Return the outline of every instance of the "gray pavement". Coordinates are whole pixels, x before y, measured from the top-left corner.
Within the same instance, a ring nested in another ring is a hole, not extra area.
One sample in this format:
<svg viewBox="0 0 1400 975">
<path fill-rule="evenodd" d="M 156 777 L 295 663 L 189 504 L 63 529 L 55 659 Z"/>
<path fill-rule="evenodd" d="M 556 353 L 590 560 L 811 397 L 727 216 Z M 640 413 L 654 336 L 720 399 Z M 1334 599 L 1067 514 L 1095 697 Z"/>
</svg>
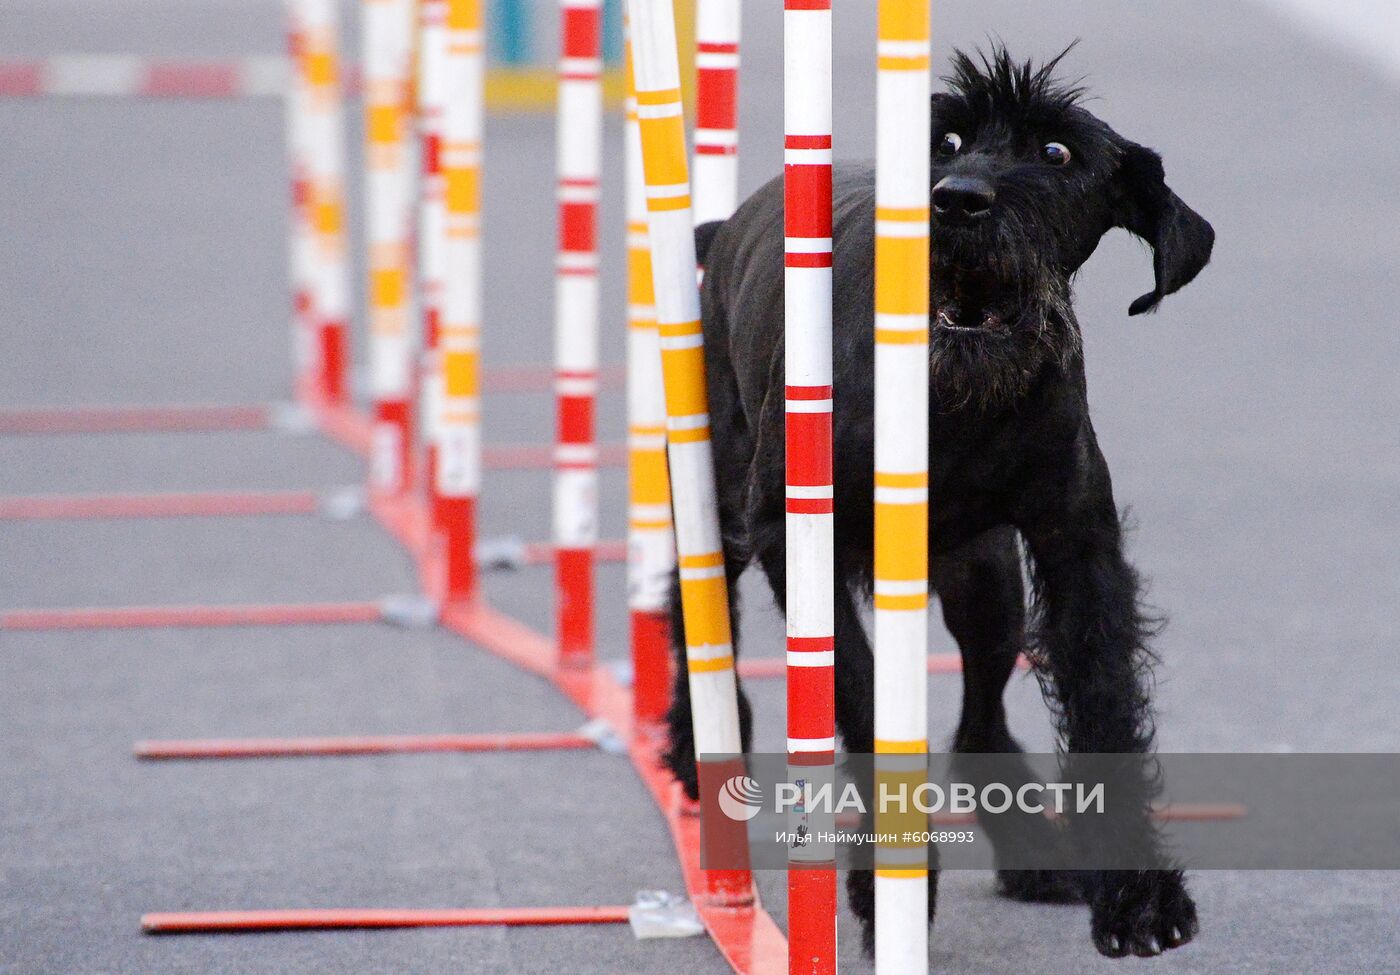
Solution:
<svg viewBox="0 0 1400 975">
<path fill-rule="evenodd" d="M 1168 750 L 1394 750 L 1400 747 L 1394 643 L 1400 580 L 1396 427 L 1400 234 L 1391 199 L 1400 160 L 1400 101 L 1379 77 L 1249 2 L 950 0 L 937 6 L 939 51 L 1001 35 L 1017 52 L 1045 56 L 1082 37 L 1070 69 L 1087 74 L 1103 118 L 1164 153 L 1170 182 L 1220 233 L 1214 265 L 1152 318 L 1128 320 L 1125 307 L 1151 280 L 1146 252 L 1121 233 L 1107 239 L 1079 282 L 1096 428 L 1137 527 L 1131 549 L 1172 623 L 1160 639 L 1161 742 Z M 267 906 L 471 906 L 626 902 L 639 887 L 680 888 L 668 836 L 626 761 L 602 754 L 451 756 L 139 766 L 127 754 L 136 737 L 572 729 L 581 717 L 546 685 L 442 633 L 337 625 L 317 628 L 7 634 L 0 641 L 0 973 L 724 971 L 705 939 L 635 943 L 625 929 L 455 930 L 149 939 L 135 928 L 142 910 Z M 272 102 L 0 101 L 0 407 L 89 403 L 257 402 L 287 395 L 282 120 Z M 1152 963 L 1106 961 L 1092 952 L 1084 910 L 1003 903 L 984 874 L 945 875 L 932 959 L 940 973 L 1095 972 L 1143 964 L 1178 973 L 1388 972 L 1400 951 L 1400 882 L 1392 873 L 1194 873 L 1204 927 L 1197 943 Z M 371 522 L 290 518 L 0 524 L 0 607 L 373 598 L 413 587 L 408 560 Z M 355 458 L 319 439 L 252 433 L 0 438 L 0 492 L 333 487 L 359 479 Z M 0 7 L 0 55 L 119 51 L 169 56 L 273 53 L 281 49 L 279 4 L 266 0 L 11 0 Z M 488 133 L 488 362 L 538 362 L 548 355 L 551 130 L 548 118 L 492 118 Z M 779 168 L 781 5 L 746 3 L 743 183 L 753 189 Z M 872 4 L 839 4 L 837 155 L 867 156 L 872 137 Z M 540 473 L 495 476 L 483 499 L 486 531 L 541 537 L 548 528 L 548 480 Z M 552 414 L 545 398 L 510 395 L 486 403 L 489 440 L 548 439 Z M 549 627 L 548 569 L 489 578 L 491 600 L 541 629 Z M 609 566 L 600 577 L 600 652 L 624 653 L 621 571 Z M 1011 687 L 1012 727 L 1032 747 L 1051 743 L 1035 684 L 1022 678 Z M 751 654 L 779 653 L 779 624 L 764 591 L 751 584 L 744 638 Z M 756 684 L 760 749 L 782 747 L 782 689 Z M 939 740 L 956 722 L 957 681 L 932 678 L 931 734 Z M 622 531 L 622 477 L 603 482 L 605 535 Z M 619 167 L 609 167 L 604 232 L 620 241 Z M 614 264 L 604 278 L 609 321 L 621 320 L 621 283 Z M 622 434 L 621 397 L 608 396 L 601 417 L 605 437 Z M 842 967 L 869 971 L 843 916 Z M 784 883 L 765 875 L 763 897 L 781 924 Z M 621 328 L 606 333 L 604 360 L 621 359 Z"/>
</svg>

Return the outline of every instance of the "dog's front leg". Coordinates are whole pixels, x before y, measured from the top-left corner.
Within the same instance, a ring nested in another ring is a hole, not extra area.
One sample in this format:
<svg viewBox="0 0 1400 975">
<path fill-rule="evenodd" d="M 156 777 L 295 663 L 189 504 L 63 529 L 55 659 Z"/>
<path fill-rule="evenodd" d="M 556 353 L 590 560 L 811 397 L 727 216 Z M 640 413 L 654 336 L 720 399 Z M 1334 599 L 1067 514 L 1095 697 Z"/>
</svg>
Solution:
<svg viewBox="0 0 1400 975">
<path fill-rule="evenodd" d="M 1140 610 L 1138 577 L 1122 553 L 1122 532 L 1106 465 L 1086 422 L 1084 434 L 1064 468 L 1036 481 L 1024 498 L 1019 527 L 1027 539 L 1034 564 L 1037 609 L 1036 664 L 1058 709 L 1059 729 L 1068 755 L 1066 769 L 1075 778 L 1075 755 L 1098 753 L 1148 754 L 1153 748 L 1153 721 L 1146 681 L 1151 656 L 1145 644 L 1153 626 Z M 1197 930 L 1196 910 L 1180 874 L 1164 851 L 1149 810 L 1158 788 L 1145 763 L 1133 760 L 1119 783 L 1115 804 L 1132 811 L 1127 821 L 1089 836 L 1086 822 L 1071 820 L 1072 836 L 1082 851 L 1110 857 L 1134 868 L 1086 871 L 1086 896 L 1092 908 L 1092 935 L 1098 951 L 1111 957 L 1153 955 L 1189 942 Z"/>
</svg>

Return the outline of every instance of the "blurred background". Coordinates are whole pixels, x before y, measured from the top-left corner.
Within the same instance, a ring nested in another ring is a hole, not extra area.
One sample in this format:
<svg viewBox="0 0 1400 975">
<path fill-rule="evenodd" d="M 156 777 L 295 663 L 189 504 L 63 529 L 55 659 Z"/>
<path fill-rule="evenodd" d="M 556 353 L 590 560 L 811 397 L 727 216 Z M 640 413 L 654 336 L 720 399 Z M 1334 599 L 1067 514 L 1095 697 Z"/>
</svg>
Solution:
<svg viewBox="0 0 1400 975">
<path fill-rule="evenodd" d="M 1128 320 L 1127 304 L 1151 285 L 1150 253 L 1122 232 L 1109 235 L 1077 282 L 1095 426 L 1134 527 L 1129 548 L 1169 625 L 1157 642 L 1160 743 L 1165 751 L 1393 751 L 1400 747 L 1395 635 L 1400 616 L 1400 328 L 1400 219 L 1400 8 L 1386 0 L 1062 0 L 937 0 L 934 10 L 935 73 L 953 50 L 1003 40 L 1017 57 L 1043 60 L 1079 39 L 1063 70 L 1087 81 L 1095 115 L 1164 155 L 1169 184 L 1217 228 L 1214 263 L 1154 316 Z M 623 928 L 495 929 L 150 940 L 137 933 L 141 911 L 204 907 L 625 903 L 638 888 L 683 889 L 663 825 L 626 762 L 612 755 L 441 756 L 139 768 L 128 756 L 136 737 L 574 729 L 582 718 L 550 688 L 442 632 L 355 627 L 0 633 L 0 972 L 348 971 L 724 971 L 709 941 L 635 942 Z M 0 28 L 0 409 L 103 404 L 264 403 L 288 399 L 291 381 L 284 120 L 277 92 L 286 16 L 277 0 L 3 0 Z M 0 609 L 364 599 L 416 588 L 410 561 L 369 517 L 0 521 Z M 492 7 L 493 110 L 485 133 L 486 366 L 549 362 L 553 287 L 553 3 L 497 0 Z M 1400 942 L 1400 880 L 1388 873 L 1194 873 L 1203 924 L 1198 942 L 1149 964 L 1169 972 L 1391 972 Z M 329 489 L 363 480 L 360 460 L 321 437 L 258 430 L 220 433 L 0 434 L 0 495 L 191 490 Z M 1122 967 L 1093 953 L 1086 910 L 999 901 L 986 874 L 946 875 L 932 953 L 935 971 L 1080 973 Z M 740 89 L 742 194 L 781 168 L 781 3 L 746 0 Z M 873 155 L 874 2 L 836 0 L 836 158 Z M 122 95 L 118 55 L 154 60 L 249 59 L 251 88 L 231 98 Z M 623 361 L 621 117 L 609 113 L 603 191 L 603 363 Z M 485 482 L 482 532 L 546 538 L 551 518 L 547 472 L 502 472 Z M 554 406 L 548 395 L 495 394 L 483 406 L 488 442 L 551 442 Z M 491 602 L 542 630 L 551 626 L 548 567 L 486 577 Z M 626 655 L 623 568 L 599 569 L 599 654 Z M 762 584 L 748 580 L 743 652 L 780 656 L 782 625 Z M 1021 676 L 1009 689 L 1013 731 L 1032 749 L 1053 746 L 1036 683 Z M 365 349 L 359 148 L 349 169 L 356 289 L 352 349 Z M 754 684 L 760 751 L 783 747 L 782 682 Z M 957 723 L 958 678 L 930 677 L 932 741 L 945 741 Z M 602 537 L 624 534 L 625 476 L 602 473 Z M 623 439 L 623 398 L 614 391 L 600 400 L 600 440 Z M 65 72 L 81 95 L 36 91 L 34 70 Z M 358 60 L 357 5 L 342 4 L 343 53 Z M 759 879 L 765 902 L 781 924 L 785 884 L 776 873 Z M 870 971 L 844 912 L 841 964 Z M 349 145 L 361 142 L 358 102 L 350 103 Z M 955 649 L 935 625 L 934 650 Z"/>
</svg>

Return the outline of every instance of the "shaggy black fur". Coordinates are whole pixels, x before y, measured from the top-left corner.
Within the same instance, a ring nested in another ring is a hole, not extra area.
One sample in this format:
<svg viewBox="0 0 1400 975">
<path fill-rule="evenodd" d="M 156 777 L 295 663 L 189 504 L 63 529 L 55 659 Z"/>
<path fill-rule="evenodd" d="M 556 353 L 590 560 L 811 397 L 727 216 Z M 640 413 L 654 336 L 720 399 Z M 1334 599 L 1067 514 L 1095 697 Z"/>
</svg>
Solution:
<svg viewBox="0 0 1400 975">
<path fill-rule="evenodd" d="M 1123 227 L 1152 245 L 1156 287 L 1129 307 L 1137 315 L 1192 280 L 1210 258 L 1214 231 L 1167 187 L 1159 155 L 1120 136 L 1081 106 L 1081 89 L 1054 80 L 1058 57 L 1040 68 L 1018 63 L 999 47 L 978 61 L 959 53 L 947 91 L 932 98 L 931 490 L 931 580 L 964 660 L 964 705 L 953 748 L 960 753 L 1019 753 L 1006 722 L 1001 696 L 1020 651 L 1032 656 L 1068 753 L 1149 752 L 1155 736 L 1147 686 L 1152 624 L 1140 608 L 1139 578 L 1124 557 L 1119 515 L 1088 411 L 1079 327 L 1071 305 L 1071 279 L 1110 228 Z M 697 238 L 705 254 L 704 329 L 721 514 L 733 605 L 737 576 L 756 560 L 781 604 L 784 598 L 783 193 L 777 179 L 753 195 L 724 225 L 702 227 Z M 869 600 L 873 567 L 873 171 L 848 164 L 835 174 L 834 292 L 837 722 L 848 752 L 873 751 L 872 656 L 856 603 Z M 998 882 L 1006 895 L 1025 900 L 1088 899 L 1095 945 L 1104 955 L 1151 955 L 1187 942 L 1197 930 L 1195 907 L 1164 854 L 1162 871 L 1075 873 L 1001 871 Z M 670 718 L 670 766 L 692 797 L 696 789 L 687 683 L 681 666 Z M 1146 811 L 1157 783 L 1142 775 L 1140 821 L 1120 841 L 1127 848 L 1158 850 L 1158 839 Z M 870 933 L 874 909 L 869 872 L 850 873 L 851 904 Z M 1024 541 L 1033 580 L 1033 623 L 1028 633 L 1018 536 Z M 745 747 L 749 741 L 749 708 L 742 700 Z M 683 655 L 679 613 L 673 630 Z"/>
</svg>

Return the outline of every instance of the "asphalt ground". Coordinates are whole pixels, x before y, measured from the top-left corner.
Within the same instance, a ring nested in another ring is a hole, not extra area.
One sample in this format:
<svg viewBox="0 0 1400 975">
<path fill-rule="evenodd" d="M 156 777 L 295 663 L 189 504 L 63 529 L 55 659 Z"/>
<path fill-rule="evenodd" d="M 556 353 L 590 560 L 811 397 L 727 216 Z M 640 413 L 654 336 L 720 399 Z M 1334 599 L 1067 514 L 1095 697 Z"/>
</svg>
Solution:
<svg viewBox="0 0 1400 975">
<path fill-rule="evenodd" d="M 1396 435 L 1400 234 L 1392 199 L 1400 158 L 1400 103 L 1378 74 L 1257 5 L 1228 0 L 1023 2 L 953 0 L 937 5 L 937 55 L 999 35 L 1020 55 L 1043 57 L 1080 38 L 1067 70 L 1087 75 L 1096 114 L 1164 154 L 1171 185 L 1217 227 L 1215 263 L 1152 318 L 1127 320 L 1126 305 L 1151 282 L 1147 252 L 1123 233 L 1109 236 L 1078 282 L 1095 424 L 1135 527 L 1130 548 L 1170 624 L 1157 643 L 1161 747 L 1176 751 L 1394 751 L 1400 744 L 1393 634 L 1400 586 Z M 681 889 L 668 835 L 626 761 L 601 753 L 400 757 L 140 766 L 128 755 L 142 737 L 573 729 L 582 718 L 549 687 L 444 633 L 372 626 L 8 633 L 0 639 L 0 973 L 724 971 L 706 939 L 635 942 L 625 928 L 489 929 L 154 939 L 137 932 L 142 911 L 261 906 L 478 906 L 628 902 L 637 888 Z M 282 117 L 272 101 L 0 100 L 0 406 L 266 401 L 286 398 L 289 381 Z M 1147 964 L 1168 973 L 1391 972 L 1400 946 L 1400 882 L 1392 873 L 1195 873 L 1191 876 L 1204 927 L 1196 943 L 1151 963 L 1107 961 L 1092 952 L 1085 910 L 999 901 L 986 874 L 945 875 L 931 962 L 944 973 L 1086 973 Z M 409 560 L 369 519 L 251 518 L 0 523 L 0 608 L 371 598 L 414 588 Z M 242 433 L 0 437 L 0 494 L 262 488 L 324 489 L 359 480 L 359 461 L 318 437 Z M 494 117 L 487 128 L 487 362 L 543 362 L 549 350 L 552 132 L 548 117 Z M 0 54 L 29 56 L 86 51 L 205 57 L 281 51 L 280 5 L 266 0 L 11 0 L 0 8 Z M 780 4 L 746 3 L 742 182 L 752 190 L 780 167 Z M 837 157 L 867 157 L 873 137 L 872 3 L 838 8 Z M 549 528 L 547 474 L 495 474 L 483 497 L 484 532 L 541 538 Z M 552 412 L 546 396 L 496 395 L 485 403 L 489 441 L 549 440 Z M 542 630 L 551 625 L 548 569 L 489 577 L 492 602 Z M 626 645 L 622 570 L 599 571 L 600 654 L 620 658 Z M 1050 747 L 1049 726 L 1033 680 L 1017 679 L 1009 691 L 1013 728 L 1029 747 Z M 744 642 L 752 655 L 779 654 L 780 625 L 762 588 L 747 586 Z M 615 260 L 604 271 L 604 362 L 622 359 L 622 281 Z M 753 685 L 761 750 L 782 748 L 781 682 Z M 957 721 L 957 679 L 931 678 L 931 736 L 940 741 Z M 607 167 L 603 234 L 621 248 L 620 166 Z M 623 479 L 603 476 L 604 536 L 622 532 Z M 848 916 L 842 915 L 842 968 L 868 972 Z M 606 440 L 622 436 L 621 397 L 606 395 L 599 422 Z M 776 873 L 759 878 L 765 903 L 782 924 L 785 884 Z M 616 160 L 621 126 L 611 124 L 607 152 Z"/>
</svg>

